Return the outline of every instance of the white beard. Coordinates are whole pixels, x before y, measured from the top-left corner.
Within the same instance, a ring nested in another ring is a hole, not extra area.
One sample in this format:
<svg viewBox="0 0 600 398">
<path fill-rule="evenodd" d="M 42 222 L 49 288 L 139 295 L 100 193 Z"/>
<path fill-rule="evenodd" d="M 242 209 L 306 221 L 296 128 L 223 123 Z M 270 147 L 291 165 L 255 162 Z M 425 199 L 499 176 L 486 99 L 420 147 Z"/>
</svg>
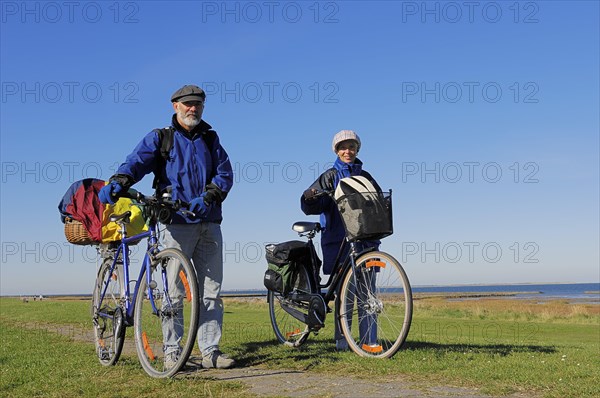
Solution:
<svg viewBox="0 0 600 398">
<path fill-rule="evenodd" d="M 199 119 L 194 116 L 191 115 L 189 116 L 182 118 L 182 120 L 185 125 L 190 128 L 190 129 L 195 127 L 200 123 L 200 119 Z"/>
<path fill-rule="evenodd" d="M 179 109 L 177 109 L 177 114 L 178 118 L 187 128 L 192 129 L 197 126 L 200 122 L 200 118 L 195 115 L 186 115 L 186 114 L 183 110 Z"/>
</svg>

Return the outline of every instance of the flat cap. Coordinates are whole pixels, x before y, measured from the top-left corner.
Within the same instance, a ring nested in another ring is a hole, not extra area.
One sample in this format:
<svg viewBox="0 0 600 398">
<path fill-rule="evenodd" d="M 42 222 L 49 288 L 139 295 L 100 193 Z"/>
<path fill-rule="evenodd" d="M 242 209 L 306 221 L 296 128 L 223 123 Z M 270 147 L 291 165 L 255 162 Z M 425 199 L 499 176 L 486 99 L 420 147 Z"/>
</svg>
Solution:
<svg viewBox="0 0 600 398">
<path fill-rule="evenodd" d="M 171 100 L 171 102 L 201 101 L 205 100 L 206 96 L 205 92 L 200 87 L 193 85 L 185 85 L 173 93 Z"/>
</svg>

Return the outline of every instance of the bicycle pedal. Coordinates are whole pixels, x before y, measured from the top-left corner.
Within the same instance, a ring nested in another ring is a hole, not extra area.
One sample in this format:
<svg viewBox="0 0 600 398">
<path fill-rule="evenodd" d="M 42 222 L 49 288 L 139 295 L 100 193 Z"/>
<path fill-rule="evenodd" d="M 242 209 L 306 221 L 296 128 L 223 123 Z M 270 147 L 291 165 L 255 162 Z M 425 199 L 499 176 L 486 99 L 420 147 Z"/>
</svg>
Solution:
<svg viewBox="0 0 600 398">
<path fill-rule="evenodd" d="M 310 301 L 308 314 L 307 319 L 307 323 L 311 331 L 315 331 L 320 329 L 324 326 L 326 313 L 328 308 L 325 303 L 321 296 L 314 296 Z"/>
<path fill-rule="evenodd" d="M 101 350 L 100 348 L 98 355 L 100 360 L 109 360 L 110 358 L 110 354 L 108 350 L 104 348 L 102 348 Z"/>
</svg>

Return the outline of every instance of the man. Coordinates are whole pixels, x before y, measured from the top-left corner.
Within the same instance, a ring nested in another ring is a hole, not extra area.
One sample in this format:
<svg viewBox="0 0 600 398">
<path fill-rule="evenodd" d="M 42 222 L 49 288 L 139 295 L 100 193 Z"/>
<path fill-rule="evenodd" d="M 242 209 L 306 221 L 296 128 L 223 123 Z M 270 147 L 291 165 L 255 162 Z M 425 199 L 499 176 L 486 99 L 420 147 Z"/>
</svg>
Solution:
<svg viewBox="0 0 600 398">
<path fill-rule="evenodd" d="M 160 138 L 156 130 L 146 135 L 99 193 L 100 201 L 113 204 L 114 198 L 151 172 L 156 174 L 155 184 L 159 193 L 170 192 L 174 201 L 178 199 L 190 203 L 190 210 L 195 216 L 175 214 L 171 224 L 167 225 L 164 234 L 163 246 L 179 248 L 192 260 L 196 271 L 200 293 L 200 316 L 198 330 L 198 343 L 203 356 L 202 364 L 203 368 L 231 368 L 236 362 L 222 353 L 218 347 L 222 335 L 223 305 L 220 295 L 223 272 L 222 237 L 220 226 L 222 219 L 222 204 L 233 184 L 233 171 L 227 154 L 221 145 L 217 134 L 202 118 L 206 96 L 202 89 L 194 85 L 185 85 L 171 96 L 174 112 L 171 123 L 172 145 L 166 160 L 161 153 L 161 144 L 166 137 Z M 171 330 L 165 330 L 165 364 L 171 357 L 174 362 L 179 353 L 176 333 Z"/>
</svg>

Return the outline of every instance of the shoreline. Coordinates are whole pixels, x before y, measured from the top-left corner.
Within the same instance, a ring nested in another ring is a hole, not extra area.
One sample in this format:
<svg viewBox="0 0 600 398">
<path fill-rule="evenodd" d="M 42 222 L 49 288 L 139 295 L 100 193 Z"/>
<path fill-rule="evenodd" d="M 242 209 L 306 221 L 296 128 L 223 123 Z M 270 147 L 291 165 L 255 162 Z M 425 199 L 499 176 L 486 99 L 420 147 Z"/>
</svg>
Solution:
<svg viewBox="0 0 600 398">
<path fill-rule="evenodd" d="M 529 300 L 535 300 L 541 303 L 551 301 L 567 301 L 571 304 L 600 304 L 600 297 L 570 297 L 544 296 L 544 293 L 540 291 L 488 292 L 466 292 L 413 292 L 413 300 L 439 299 L 453 301 L 462 301 L 484 299 Z M 93 297 L 89 294 L 64 294 L 52 295 L 40 296 L 0 296 L 0 298 L 7 298 L 20 299 L 24 301 L 64 300 L 66 301 L 75 300 L 88 301 Z M 264 299 L 267 297 L 266 293 L 225 293 L 220 296 L 224 299 Z M 525 296 L 519 297 L 521 295 Z"/>
<path fill-rule="evenodd" d="M 436 297 L 461 298 L 460 296 L 467 298 L 503 297 L 519 299 L 525 298 L 564 299 L 570 300 L 577 299 L 600 300 L 600 286 L 597 282 L 577 283 L 560 283 L 543 284 L 531 283 L 507 284 L 478 284 L 444 285 L 424 285 L 412 286 L 413 297 L 420 298 L 427 296 Z M 59 297 L 90 298 L 92 293 L 70 293 L 37 294 L 24 294 L 0 295 L 0 297 L 14 297 L 18 298 L 29 297 L 29 299 Z M 222 291 L 222 297 L 265 297 L 267 293 L 265 288 L 257 289 L 228 289 Z"/>
</svg>

